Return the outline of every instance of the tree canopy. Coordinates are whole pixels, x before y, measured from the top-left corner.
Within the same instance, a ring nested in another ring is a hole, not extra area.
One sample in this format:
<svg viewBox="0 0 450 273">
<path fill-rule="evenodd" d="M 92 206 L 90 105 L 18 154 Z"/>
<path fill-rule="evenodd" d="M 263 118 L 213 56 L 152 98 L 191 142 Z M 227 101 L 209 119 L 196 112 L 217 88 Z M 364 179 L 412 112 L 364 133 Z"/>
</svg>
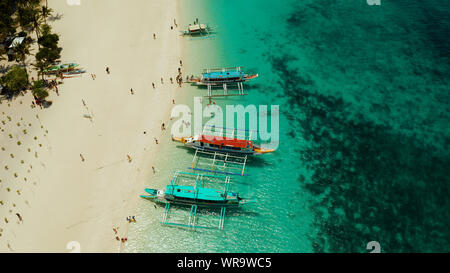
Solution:
<svg viewBox="0 0 450 273">
<path fill-rule="evenodd" d="M 45 98 L 49 95 L 48 91 L 44 88 L 44 85 L 43 80 L 33 81 L 32 92 L 32 94 L 40 100 L 45 100 Z"/>
<path fill-rule="evenodd" d="M 28 81 L 28 75 L 26 69 L 18 66 L 14 66 L 3 76 L 0 78 L 0 82 L 4 89 L 3 92 L 11 96 L 17 95 L 19 92 L 25 90 L 28 86 L 29 82 Z"/>
<path fill-rule="evenodd" d="M 7 37 L 12 36 L 16 31 L 15 23 L 12 17 L 14 13 L 14 1 L 12 0 L 0 0 L 0 41 L 6 38 Z"/>
<path fill-rule="evenodd" d="M 58 47 L 59 37 L 57 34 L 51 33 L 51 29 L 50 26 L 45 24 L 42 28 L 42 36 L 38 40 L 39 45 L 41 46 L 37 54 L 36 53 L 36 58 L 37 62 L 43 63 L 44 65 L 48 66 L 60 59 L 61 55 L 62 48 Z"/>
</svg>

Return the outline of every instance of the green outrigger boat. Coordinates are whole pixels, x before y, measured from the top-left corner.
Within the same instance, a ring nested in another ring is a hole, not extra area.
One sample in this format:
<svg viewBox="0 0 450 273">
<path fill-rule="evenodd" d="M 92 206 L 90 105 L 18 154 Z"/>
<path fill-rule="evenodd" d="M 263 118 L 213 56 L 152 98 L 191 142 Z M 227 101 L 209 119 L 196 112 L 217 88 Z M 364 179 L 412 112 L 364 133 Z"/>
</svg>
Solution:
<svg viewBox="0 0 450 273">
<path fill-rule="evenodd" d="M 62 73 L 65 74 L 78 74 L 87 72 L 83 69 L 77 67 L 79 67 L 79 64 L 75 63 L 68 63 L 64 64 L 54 65 L 43 71 L 46 74 L 50 75 Z"/>
<path fill-rule="evenodd" d="M 220 216 L 218 228 L 223 230 L 226 208 L 234 207 L 235 208 L 255 201 L 249 199 L 241 198 L 238 193 L 228 191 L 230 183 L 230 177 L 182 172 L 176 172 L 170 183 L 163 189 L 159 190 L 146 188 L 145 190 L 147 194 L 139 196 L 145 199 L 160 203 L 165 204 L 165 208 L 163 216 L 162 224 L 172 225 L 184 227 L 199 228 L 212 228 L 205 226 L 199 226 L 194 223 L 197 216 L 197 207 L 212 208 L 220 208 Z M 178 205 L 191 206 L 188 224 L 176 223 L 168 221 L 169 212 L 171 205 Z M 204 187 L 204 183 L 208 183 L 215 179 L 224 179 L 225 189 L 223 190 L 208 187 Z M 195 180 L 194 185 L 177 185 L 178 180 L 185 182 L 189 180 Z"/>
</svg>

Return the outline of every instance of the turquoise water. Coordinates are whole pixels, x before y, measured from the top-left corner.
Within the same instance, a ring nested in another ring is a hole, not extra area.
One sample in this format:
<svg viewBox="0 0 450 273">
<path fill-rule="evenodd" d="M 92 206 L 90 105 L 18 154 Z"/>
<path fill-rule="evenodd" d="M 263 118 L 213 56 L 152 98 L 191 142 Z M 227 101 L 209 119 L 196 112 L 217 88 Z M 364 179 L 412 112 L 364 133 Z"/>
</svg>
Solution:
<svg viewBox="0 0 450 273">
<path fill-rule="evenodd" d="M 198 18 L 217 27 L 218 33 L 211 39 L 189 40 L 188 74 L 197 74 L 201 68 L 243 65 L 247 71 L 260 73 L 260 78 L 244 86 L 249 96 L 215 100 L 218 105 L 233 104 L 280 105 L 280 143 L 276 153 L 250 159 L 246 178 L 235 179 L 234 186 L 242 195 L 257 198 L 257 204 L 227 214 L 224 231 L 205 230 L 195 231 L 164 227 L 159 224 L 163 209 L 145 201 L 139 203 L 138 213 L 141 220 L 132 230 L 126 251 L 151 252 L 367 252 L 366 245 L 369 241 L 379 241 L 383 252 L 448 252 L 450 248 L 450 156 L 449 152 L 450 136 L 449 56 L 450 4 L 439 1 L 382 1 L 380 6 L 370 6 L 364 1 L 342 1 L 320 0 L 303 1 L 231 0 L 223 1 L 189 0 L 182 4 L 204 7 L 185 11 L 185 25 Z M 165 167 L 149 180 L 149 185 L 161 187 L 167 183 L 174 169 L 187 169 L 193 154 L 172 144 L 160 160 Z M 205 91 L 184 87 L 186 92 L 198 95 Z"/>
</svg>

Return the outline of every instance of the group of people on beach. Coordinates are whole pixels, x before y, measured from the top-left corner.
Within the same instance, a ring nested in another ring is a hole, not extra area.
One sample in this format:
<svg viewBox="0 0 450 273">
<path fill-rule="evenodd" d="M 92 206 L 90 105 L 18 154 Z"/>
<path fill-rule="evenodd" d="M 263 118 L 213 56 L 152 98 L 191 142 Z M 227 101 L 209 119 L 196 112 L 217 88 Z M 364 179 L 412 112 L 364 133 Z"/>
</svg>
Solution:
<svg viewBox="0 0 450 273">
<path fill-rule="evenodd" d="M 181 69 L 182 68 L 178 68 L 178 74 L 176 78 L 176 81 L 180 87 L 181 87 L 183 80 Z M 180 59 L 180 65 L 182 65 L 182 61 Z"/>
<path fill-rule="evenodd" d="M 127 237 L 125 237 L 119 238 L 118 234 L 117 236 L 119 227 L 113 227 L 113 230 L 116 236 L 115 239 L 118 241 L 122 241 L 120 242 L 124 243 L 128 240 Z"/>
<path fill-rule="evenodd" d="M 125 243 L 128 239 L 129 238 L 125 237 L 120 238 L 118 235 L 118 233 L 119 227 L 113 227 L 113 231 L 116 236 L 115 239 L 118 241 L 122 241 L 120 242 Z M 129 222 L 127 223 L 135 223 L 136 221 L 135 216 L 129 216 L 125 219 Z"/>
<path fill-rule="evenodd" d="M 178 73 L 175 80 L 176 80 L 177 84 L 181 87 L 183 80 L 182 74 L 181 67 L 178 68 Z M 160 79 L 161 84 L 164 84 L 164 79 L 162 76 Z M 171 76 L 169 79 L 172 85 L 174 83 L 173 79 Z M 156 89 L 155 84 L 153 81 L 152 84 L 153 89 Z M 182 66 L 182 60 L 180 60 L 180 66 Z"/>
<path fill-rule="evenodd" d="M 58 96 L 59 96 L 58 82 L 54 79 L 48 80 L 50 79 L 42 79 L 43 87 L 51 89 L 55 91 Z M 45 100 L 41 100 L 35 95 L 33 95 L 33 99 L 31 106 L 33 109 L 37 104 L 42 110 L 43 106 L 46 107 L 49 105 L 51 105 L 51 101 L 47 101 L 47 102 L 47 104 L 43 104 L 46 102 Z M 32 82 L 34 82 L 34 77 L 31 77 Z"/>
</svg>

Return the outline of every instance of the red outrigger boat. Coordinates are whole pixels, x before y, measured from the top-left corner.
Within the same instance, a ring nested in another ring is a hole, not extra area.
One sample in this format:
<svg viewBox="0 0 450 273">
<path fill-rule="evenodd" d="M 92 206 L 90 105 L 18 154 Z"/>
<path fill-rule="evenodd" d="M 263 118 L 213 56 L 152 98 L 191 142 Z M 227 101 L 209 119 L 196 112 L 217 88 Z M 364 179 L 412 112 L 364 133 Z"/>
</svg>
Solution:
<svg viewBox="0 0 450 273">
<path fill-rule="evenodd" d="M 177 141 L 183 143 L 187 147 L 193 148 L 202 151 L 214 152 L 241 155 L 247 155 L 262 154 L 274 152 L 274 149 L 269 149 L 263 148 L 259 145 L 255 145 L 251 139 L 251 133 L 249 136 L 241 135 L 237 137 L 233 136 L 237 129 L 218 128 L 214 126 L 205 126 L 202 134 L 189 137 L 172 137 L 172 141 Z M 251 131 L 240 130 L 244 132 L 251 132 Z M 225 132 L 225 136 L 221 135 Z M 219 129 L 219 132 L 214 130 Z M 213 129 L 208 131 L 207 129 Z"/>
<path fill-rule="evenodd" d="M 274 149 L 266 149 L 259 146 L 253 144 L 253 141 L 241 139 L 234 138 L 220 137 L 208 135 L 197 135 L 197 136 L 177 138 L 175 137 L 171 138 L 175 141 L 178 141 L 185 144 L 185 146 L 204 151 L 205 151 L 234 154 L 244 155 L 248 155 L 269 153 L 274 151 Z"/>
</svg>

